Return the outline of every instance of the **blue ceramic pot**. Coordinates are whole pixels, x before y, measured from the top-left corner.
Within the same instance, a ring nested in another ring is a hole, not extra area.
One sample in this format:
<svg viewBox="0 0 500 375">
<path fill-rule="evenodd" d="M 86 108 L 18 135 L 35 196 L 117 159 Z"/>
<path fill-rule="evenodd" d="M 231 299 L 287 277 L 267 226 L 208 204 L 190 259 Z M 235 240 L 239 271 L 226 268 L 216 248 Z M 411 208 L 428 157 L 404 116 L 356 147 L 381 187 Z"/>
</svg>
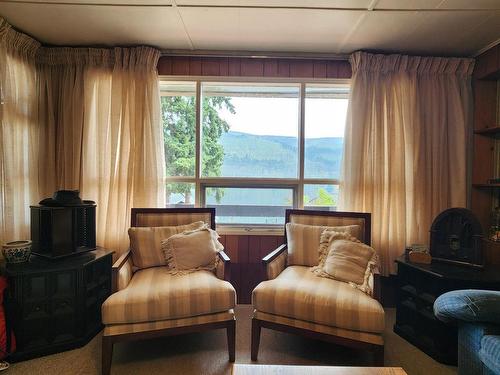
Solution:
<svg viewBox="0 0 500 375">
<path fill-rule="evenodd" d="M 28 240 L 22 241 L 16 241 L 4 243 L 2 247 L 2 252 L 4 257 L 8 263 L 20 263 L 28 261 L 30 257 L 32 241 Z"/>
</svg>

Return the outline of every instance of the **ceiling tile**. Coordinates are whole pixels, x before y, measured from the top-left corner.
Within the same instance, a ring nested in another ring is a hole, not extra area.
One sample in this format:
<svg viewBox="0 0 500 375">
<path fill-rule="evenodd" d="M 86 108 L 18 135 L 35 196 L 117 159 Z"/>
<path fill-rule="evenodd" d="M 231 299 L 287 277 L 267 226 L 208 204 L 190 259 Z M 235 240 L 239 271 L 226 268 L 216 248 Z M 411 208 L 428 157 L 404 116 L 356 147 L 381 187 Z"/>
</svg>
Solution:
<svg viewBox="0 0 500 375">
<path fill-rule="evenodd" d="M 286 10 L 263 9 L 179 8 L 187 29 L 196 49 L 220 49 L 277 51 L 330 52 L 335 51 L 347 31 L 355 23 L 362 13 L 353 11 Z"/>
<path fill-rule="evenodd" d="M 399 0 L 378 0 L 375 9 L 407 9 L 411 10 L 416 9 L 432 9 L 438 7 L 444 0 L 403 0 L 405 1 Z"/>
<path fill-rule="evenodd" d="M 486 9 L 500 9 L 500 0 L 404 0 L 406 1 L 398 0 L 379 0 L 376 5 L 375 9 L 407 9 L 411 10 L 434 9 L 445 9 L 464 10 L 479 9 L 477 10 Z"/>
<path fill-rule="evenodd" d="M 378 11 L 370 12 L 356 32 L 351 37 L 349 46 L 353 49 L 364 48 L 393 52 L 400 52 L 418 54 L 446 55 L 459 56 L 469 56 L 482 46 L 486 45 L 495 35 L 499 35 L 499 28 L 490 22 L 486 26 L 486 30 L 480 25 L 490 18 L 496 18 L 486 11 L 464 12 L 447 11 L 433 12 L 391 12 Z M 482 31 L 481 35 L 475 33 L 481 29 Z"/>
<path fill-rule="evenodd" d="M 371 2 L 371 0 L 177 0 L 176 2 L 178 6 L 187 5 L 224 6 L 222 5 L 231 6 L 258 6 L 303 7 L 339 8 L 348 8 L 352 9 L 357 8 L 366 9 Z"/>
<path fill-rule="evenodd" d="M 35 37 L 42 42 L 49 44 L 62 45 L 114 45 L 149 44 L 164 48 L 177 48 L 181 49 L 190 47 L 178 15 L 175 9 L 171 7 L 152 7 L 128 6 L 124 7 L 110 6 L 84 6 L 43 4 L 24 4 L 0 3 L 0 13 L 6 20 L 17 28 Z"/>
<path fill-rule="evenodd" d="M 440 8 L 445 9 L 480 9 L 491 10 L 493 9 L 500 10 L 500 0 L 472 0 L 474 1 L 468 0 L 444 0 Z"/>
<path fill-rule="evenodd" d="M 83 5 L 87 4 L 98 5 L 108 4 L 123 5 L 138 5 L 142 6 L 153 5 L 172 5 L 173 0 L 104 0 L 106 1 L 98 0 L 50 0 L 50 3 L 62 4 L 78 4 Z M 29 0 L 30 3 L 39 3 L 43 4 L 49 2 L 46 0 Z M 21 4 L 26 3 L 26 0 L 9 0 L 9 2 L 17 3 Z"/>
</svg>

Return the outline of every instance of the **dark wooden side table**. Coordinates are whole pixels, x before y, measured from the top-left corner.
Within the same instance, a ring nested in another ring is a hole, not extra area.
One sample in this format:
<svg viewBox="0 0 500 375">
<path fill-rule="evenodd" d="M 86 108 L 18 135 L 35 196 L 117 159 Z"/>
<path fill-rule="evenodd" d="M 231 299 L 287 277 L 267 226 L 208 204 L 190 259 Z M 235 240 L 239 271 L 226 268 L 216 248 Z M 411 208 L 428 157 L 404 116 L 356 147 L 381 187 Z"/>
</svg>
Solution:
<svg viewBox="0 0 500 375">
<path fill-rule="evenodd" d="M 6 297 L 10 310 L 17 343 L 17 351 L 8 357 L 10 361 L 15 362 L 71 349 L 85 345 L 103 328 L 101 320 L 101 305 L 111 292 L 111 272 L 113 251 L 99 248 L 92 251 L 61 260 L 47 260 L 32 254 L 29 262 L 18 264 L 2 264 L 1 269 L 2 274 L 7 276 L 9 285 Z"/>
<path fill-rule="evenodd" d="M 475 289 L 500 290 L 500 268 L 486 268 L 482 269 L 439 262 L 433 262 L 429 265 L 412 263 L 403 256 L 396 260 L 398 266 L 396 300 L 396 321 L 393 328 L 396 333 L 438 361 L 446 364 L 457 365 L 457 329 L 436 319 L 433 312 L 433 305 L 436 298 L 445 292 L 462 289 Z"/>
</svg>

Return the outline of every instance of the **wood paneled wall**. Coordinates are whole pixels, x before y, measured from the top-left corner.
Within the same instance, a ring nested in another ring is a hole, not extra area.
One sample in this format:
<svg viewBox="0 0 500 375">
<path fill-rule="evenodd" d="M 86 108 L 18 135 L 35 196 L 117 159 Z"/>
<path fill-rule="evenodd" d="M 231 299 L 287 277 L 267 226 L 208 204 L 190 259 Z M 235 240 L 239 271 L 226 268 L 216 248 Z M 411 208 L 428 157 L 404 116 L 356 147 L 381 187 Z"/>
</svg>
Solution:
<svg viewBox="0 0 500 375">
<path fill-rule="evenodd" d="M 351 67 L 349 62 L 344 60 L 289 59 L 277 58 L 250 58 L 228 57 L 204 57 L 162 56 L 158 63 L 158 75 L 198 76 L 221 76 L 244 77 L 290 78 L 316 78 L 321 79 L 332 78 L 347 79 L 351 77 Z"/>
<path fill-rule="evenodd" d="M 283 236 L 255 235 L 222 235 L 219 240 L 225 246 L 225 251 L 231 259 L 231 282 L 237 291 L 238 303 L 251 304 L 251 293 L 255 286 L 263 280 L 262 267 L 262 258 L 283 243 Z"/>
</svg>

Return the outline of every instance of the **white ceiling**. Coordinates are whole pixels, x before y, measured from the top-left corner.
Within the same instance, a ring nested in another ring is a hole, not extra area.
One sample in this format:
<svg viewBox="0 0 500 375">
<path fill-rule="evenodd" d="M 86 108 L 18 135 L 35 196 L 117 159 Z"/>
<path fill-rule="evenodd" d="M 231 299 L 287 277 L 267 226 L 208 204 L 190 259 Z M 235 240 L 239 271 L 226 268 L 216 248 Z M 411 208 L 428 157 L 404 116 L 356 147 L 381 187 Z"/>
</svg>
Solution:
<svg viewBox="0 0 500 375">
<path fill-rule="evenodd" d="M 348 54 L 359 49 L 418 54 L 473 56 L 498 42 L 500 35 L 500 0 L 249 0 L 104 0 L 0 0 L 0 15 L 17 28 L 48 44 L 59 45 L 124 45 L 145 44 L 168 50 L 260 51 L 333 54 Z"/>
</svg>

